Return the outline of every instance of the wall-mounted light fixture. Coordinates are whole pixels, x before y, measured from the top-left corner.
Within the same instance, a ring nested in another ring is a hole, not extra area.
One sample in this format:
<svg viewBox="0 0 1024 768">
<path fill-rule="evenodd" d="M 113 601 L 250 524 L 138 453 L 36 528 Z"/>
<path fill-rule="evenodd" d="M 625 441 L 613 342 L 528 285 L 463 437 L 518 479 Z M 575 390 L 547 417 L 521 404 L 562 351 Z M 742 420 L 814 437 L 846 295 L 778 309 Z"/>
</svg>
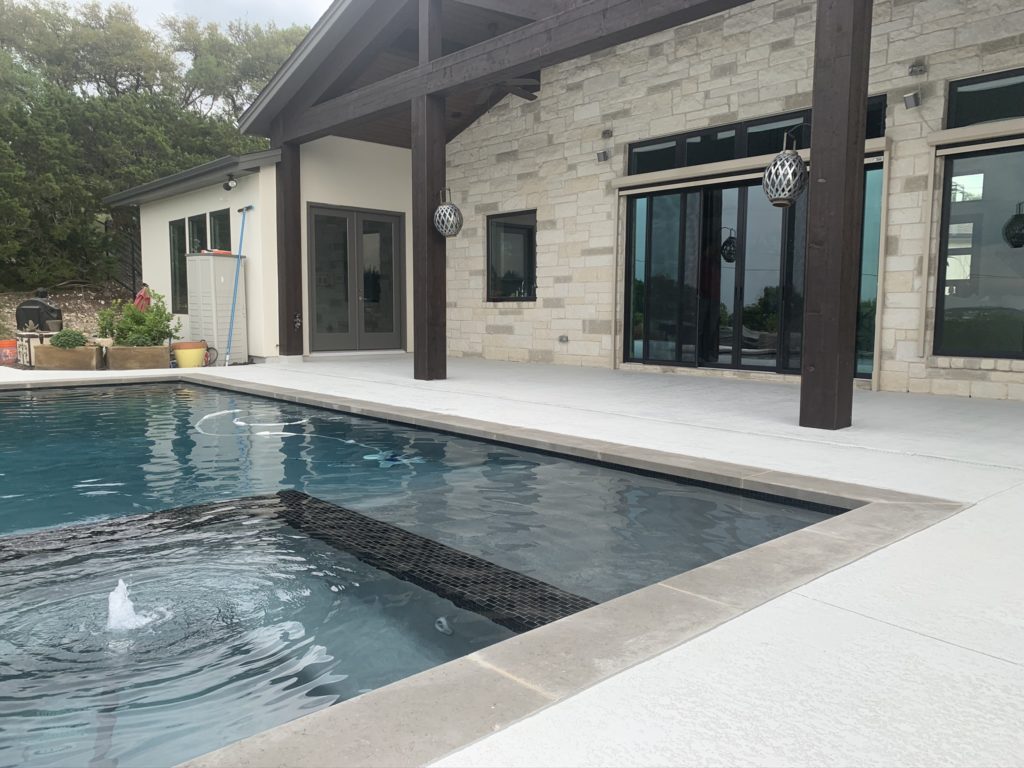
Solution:
<svg viewBox="0 0 1024 768">
<path fill-rule="evenodd" d="M 601 150 L 596 153 L 596 158 L 598 162 L 606 162 L 610 157 L 610 153 L 606 150 Z"/>
<path fill-rule="evenodd" d="M 903 101 L 906 109 L 913 109 L 919 107 L 922 102 L 922 95 L 920 90 L 916 90 L 903 96 Z"/>
<path fill-rule="evenodd" d="M 452 202 L 450 189 L 445 188 L 440 194 L 441 203 L 435 211 L 433 219 L 434 226 L 440 234 L 446 238 L 456 237 L 462 229 L 464 221 L 462 211 Z"/>
<path fill-rule="evenodd" d="M 801 123 L 785 131 L 783 138 L 783 148 L 765 170 L 762 181 L 762 187 L 770 203 L 775 207 L 784 208 L 791 207 L 806 187 L 808 176 L 807 165 L 795 147 L 789 148 L 789 140 L 795 130 L 807 126 L 807 123 Z"/>
<path fill-rule="evenodd" d="M 222 186 L 225 191 L 232 191 L 236 187 L 238 182 L 232 174 L 228 174 L 228 179 Z"/>
</svg>

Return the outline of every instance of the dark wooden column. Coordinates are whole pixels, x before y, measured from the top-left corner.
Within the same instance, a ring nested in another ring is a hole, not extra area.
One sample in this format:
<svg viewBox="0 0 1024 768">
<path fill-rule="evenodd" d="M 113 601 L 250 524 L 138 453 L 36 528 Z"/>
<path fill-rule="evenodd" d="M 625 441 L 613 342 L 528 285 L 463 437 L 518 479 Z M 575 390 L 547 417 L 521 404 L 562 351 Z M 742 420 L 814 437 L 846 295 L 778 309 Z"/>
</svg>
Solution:
<svg viewBox="0 0 1024 768">
<path fill-rule="evenodd" d="M 277 165 L 276 184 L 279 324 L 279 355 L 302 355 L 304 351 L 302 320 L 301 205 L 300 182 L 300 145 L 285 142 L 281 147 L 281 158 Z"/>
<path fill-rule="evenodd" d="M 834 430 L 851 426 L 863 205 L 864 153 L 872 0 L 818 0 L 813 81 L 813 116 L 810 169 L 800 420 L 800 426 Z"/>
<path fill-rule="evenodd" d="M 439 202 L 439 194 L 445 186 L 446 168 L 446 126 L 444 97 L 429 94 L 414 97 L 411 104 L 412 122 L 412 184 L 413 206 L 412 214 L 414 375 L 417 380 L 446 379 L 446 242 L 433 225 L 433 213 Z M 441 55 L 441 0 L 419 0 L 419 57 L 422 64 Z"/>
</svg>

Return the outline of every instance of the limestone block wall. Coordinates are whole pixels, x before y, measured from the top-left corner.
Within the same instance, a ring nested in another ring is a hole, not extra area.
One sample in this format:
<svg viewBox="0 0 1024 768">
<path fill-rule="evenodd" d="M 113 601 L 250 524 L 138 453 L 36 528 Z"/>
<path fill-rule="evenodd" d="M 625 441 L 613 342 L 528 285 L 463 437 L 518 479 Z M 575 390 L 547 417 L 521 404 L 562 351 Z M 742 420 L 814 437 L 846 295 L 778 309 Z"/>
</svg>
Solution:
<svg viewBox="0 0 1024 768">
<path fill-rule="evenodd" d="M 729 12 L 543 70 L 539 98 L 531 103 L 509 96 L 448 145 L 448 180 L 467 221 L 462 235 L 448 243 L 449 353 L 498 359 L 612 367 L 622 364 L 621 326 L 625 209 L 609 182 L 625 172 L 627 144 L 636 141 L 805 108 L 811 103 L 815 4 L 812 0 L 759 0 Z M 942 128 L 948 80 L 1024 66 L 1024 5 L 1018 0 L 877 0 L 874 7 L 870 93 L 888 93 L 889 182 L 882 260 L 884 276 L 879 383 L 882 389 L 1024 399 L 1024 361 L 942 358 L 931 356 L 937 258 L 941 172 L 933 190 L 928 188 L 929 171 L 935 160 L 925 136 Z M 537 209 L 537 301 L 491 304 L 485 302 L 486 216 L 494 212 Z M 918 88 L 923 92 L 921 108 L 905 110 L 902 95 Z M 907 67 L 918 59 L 928 66 L 926 76 L 910 76 Z M 612 159 L 601 163 L 596 154 L 607 149 Z"/>
</svg>

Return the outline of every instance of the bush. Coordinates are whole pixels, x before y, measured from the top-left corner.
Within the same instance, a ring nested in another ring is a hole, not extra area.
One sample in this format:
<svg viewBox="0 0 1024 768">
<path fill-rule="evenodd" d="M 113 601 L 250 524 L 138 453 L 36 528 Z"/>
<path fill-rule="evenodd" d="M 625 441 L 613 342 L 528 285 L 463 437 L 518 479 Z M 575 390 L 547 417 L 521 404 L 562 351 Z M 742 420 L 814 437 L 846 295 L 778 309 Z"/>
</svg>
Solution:
<svg viewBox="0 0 1024 768">
<path fill-rule="evenodd" d="M 142 312 L 130 302 L 116 300 L 108 307 L 98 313 L 99 336 L 112 338 L 115 344 L 121 346 L 162 346 L 170 339 L 178 338 L 180 324 L 166 307 L 163 296 L 153 291 L 151 304 L 148 310 Z"/>
<path fill-rule="evenodd" d="M 84 347 L 87 342 L 85 335 L 79 331 L 68 329 L 64 329 L 53 336 L 50 340 L 49 344 L 57 348 L 70 349 Z"/>
</svg>

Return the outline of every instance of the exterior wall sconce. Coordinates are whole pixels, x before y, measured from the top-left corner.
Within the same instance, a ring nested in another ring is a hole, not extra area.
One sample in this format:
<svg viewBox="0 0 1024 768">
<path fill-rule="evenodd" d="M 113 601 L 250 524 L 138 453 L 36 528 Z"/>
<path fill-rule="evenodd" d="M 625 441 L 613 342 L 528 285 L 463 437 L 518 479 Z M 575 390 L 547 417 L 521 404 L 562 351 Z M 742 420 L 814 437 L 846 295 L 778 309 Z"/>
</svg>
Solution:
<svg viewBox="0 0 1024 768">
<path fill-rule="evenodd" d="M 437 231 L 446 238 L 451 238 L 457 236 L 463 227 L 464 219 L 461 210 L 452 202 L 450 189 L 446 188 L 440 194 L 441 203 L 435 211 L 433 219 L 434 225 Z"/>
<path fill-rule="evenodd" d="M 919 107 L 922 102 L 922 95 L 920 90 L 916 90 L 903 96 L 905 108 L 912 109 Z"/>
<path fill-rule="evenodd" d="M 1024 247 L 1024 202 L 1019 202 L 1016 209 L 1016 213 L 1007 221 L 1003 228 L 1002 233 L 1004 239 L 1011 248 L 1020 248 Z"/>
<path fill-rule="evenodd" d="M 233 174 L 229 174 L 228 179 L 222 186 L 224 190 L 230 192 L 236 187 L 238 183 Z"/>
<path fill-rule="evenodd" d="M 766 168 L 762 180 L 762 187 L 769 201 L 773 206 L 781 208 L 790 208 L 806 188 L 808 177 L 807 165 L 796 149 L 788 146 L 792 131 L 807 124 L 803 123 L 786 131 L 783 137 L 783 149 Z"/>
<path fill-rule="evenodd" d="M 610 156 L 608 150 L 601 150 L 596 153 L 596 158 L 598 162 L 606 162 Z"/>
</svg>

